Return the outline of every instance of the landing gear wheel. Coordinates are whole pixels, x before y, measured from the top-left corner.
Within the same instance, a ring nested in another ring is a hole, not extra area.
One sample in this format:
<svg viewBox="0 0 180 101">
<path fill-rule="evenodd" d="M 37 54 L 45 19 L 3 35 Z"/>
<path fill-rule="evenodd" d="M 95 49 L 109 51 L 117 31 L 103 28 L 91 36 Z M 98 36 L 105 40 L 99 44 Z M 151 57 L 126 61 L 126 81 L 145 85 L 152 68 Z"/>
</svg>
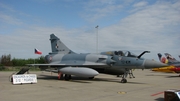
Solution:
<svg viewBox="0 0 180 101">
<path fill-rule="evenodd" d="M 127 83 L 127 80 L 126 79 L 122 79 L 121 82 L 122 83 Z"/>
<path fill-rule="evenodd" d="M 64 80 L 65 79 L 67 81 L 69 81 L 71 79 L 71 75 L 65 74 Z"/>
</svg>

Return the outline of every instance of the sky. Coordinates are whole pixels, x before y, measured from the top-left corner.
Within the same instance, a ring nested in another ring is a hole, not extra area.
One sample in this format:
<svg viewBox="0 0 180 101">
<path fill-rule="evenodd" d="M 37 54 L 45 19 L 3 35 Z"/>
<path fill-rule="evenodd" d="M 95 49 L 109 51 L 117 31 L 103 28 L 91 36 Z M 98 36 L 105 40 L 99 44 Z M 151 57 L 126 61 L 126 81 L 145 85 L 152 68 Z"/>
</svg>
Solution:
<svg viewBox="0 0 180 101">
<path fill-rule="evenodd" d="M 51 52 L 51 48 L 49 39 L 51 34 L 53 33 L 60 38 L 63 43 L 72 50 L 77 53 L 96 53 L 97 37 L 98 33 L 98 52 L 116 50 L 128 50 L 138 55 L 142 52 L 147 50 L 151 52 L 142 56 L 145 58 L 158 60 L 157 53 L 170 53 L 174 57 L 180 60 L 177 55 L 180 55 L 180 0 L 0 0 L 0 56 L 5 55 L 11 54 L 11 58 L 22 58 L 20 59 L 36 58 L 41 55 L 34 54 L 34 48 L 38 49 L 43 53 L 42 55 L 44 56 Z M 94 28 L 98 25 L 98 28 Z"/>
</svg>

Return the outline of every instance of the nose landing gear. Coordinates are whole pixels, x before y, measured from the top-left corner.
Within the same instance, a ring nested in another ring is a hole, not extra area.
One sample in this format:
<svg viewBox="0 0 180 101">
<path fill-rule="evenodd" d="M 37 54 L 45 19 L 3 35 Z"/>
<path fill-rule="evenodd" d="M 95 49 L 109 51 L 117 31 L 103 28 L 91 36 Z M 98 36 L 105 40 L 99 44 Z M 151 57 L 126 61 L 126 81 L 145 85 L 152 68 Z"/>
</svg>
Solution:
<svg viewBox="0 0 180 101">
<path fill-rule="evenodd" d="M 127 79 L 126 79 L 129 74 L 130 79 L 131 78 L 135 78 L 135 75 L 134 77 L 132 69 L 127 69 L 126 67 L 125 72 L 122 76 L 121 84 L 122 83 L 127 83 Z"/>
</svg>

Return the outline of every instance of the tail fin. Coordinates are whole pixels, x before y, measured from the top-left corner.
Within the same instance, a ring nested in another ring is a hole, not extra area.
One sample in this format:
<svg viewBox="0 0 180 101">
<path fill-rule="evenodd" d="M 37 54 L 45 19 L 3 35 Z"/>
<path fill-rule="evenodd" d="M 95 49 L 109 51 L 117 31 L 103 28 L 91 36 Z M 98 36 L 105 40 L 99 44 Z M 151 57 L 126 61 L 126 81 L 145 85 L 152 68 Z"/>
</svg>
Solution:
<svg viewBox="0 0 180 101">
<path fill-rule="evenodd" d="M 160 61 L 161 61 L 162 55 L 163 54 L 159 53 L 157 54 Z"/>
<path fill-rule="evenodd" d="M 161 53 L 156 54 L 158 55 L 160 62 L 164 63 L 168 63 L 168 61 L 164 56 L 163 58 Z"/>
<path fill-rule="evenodd" d="M 62 41 L 61 43 L 61 40 L 53 34 L 52 35 L 51 33 L 50 38 L 51 43 L 52 53 L 59 53 L 66 54 L 75 53 L 69 49 Z"/>
<path fill-rule="evenodd" d="M 170 60 L 177 60 L 173 57 L 168 53 L 164 53 L 167 59 Z"/>
</svg>

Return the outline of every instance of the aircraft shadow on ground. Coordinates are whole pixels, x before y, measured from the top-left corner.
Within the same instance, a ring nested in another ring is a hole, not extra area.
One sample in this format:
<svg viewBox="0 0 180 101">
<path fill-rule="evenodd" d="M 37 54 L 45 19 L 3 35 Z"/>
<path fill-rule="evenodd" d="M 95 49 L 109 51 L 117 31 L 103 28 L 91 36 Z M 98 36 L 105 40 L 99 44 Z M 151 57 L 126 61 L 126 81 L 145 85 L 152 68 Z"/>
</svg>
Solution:
<svg viewBox="0 0 180 101">
<path fill-rule="evenodd" d="M 77 81 L 83 81 L 81 80 L 91 81 L 104 82 L 111 82 L 120 83 L 121 79 L 122 78 L 113 77 L 115 78 L 101 78 L 95 77 L 94 79 L 90 79 L 83 77 L 74 77 L 73 76 L 72 81 L 76 82 Z M 128 82 L 126 83 L 131 84 L 145 84 L 147 83 L 133 82 L 129 81 L 132 80 L 127 78 Z"/>
<path fill-rule="evenodd" d="M 180 78 L 180 76 L 178 75 L 176 76 L 168 76 L 165 78 Z"/>
<path fill-rule="evenodd" d="M 168 75 L 162 74 L 149 74 L 144 76 L 162 76 L 166 77 Z"/>
<path fill-rule="evenodd" d="M 162 76 L 166 78 L 178 78 L 179 77 L 180 79 L 180 76 L 179 75 L 175 75 L 169 76 L 168 74 L 168 76 L 164 74 L 151 74 L 149 75 L 145 75 L 148 76 Z"/>
<path fill-rule="evenodd" d="M 83 83 L 92 83 L 93 81 L 98 82 L 109 82 L 120 83 L 121 79 L 122 78 L 118 78 L 118 80 L 115 76 L 116 79 L 110 78 L 99 78 L 95 77 L 94 79 L 90 79 L 85 77 L 82 77 L 72 76 L 72 79 L 68 81 L 71 81 L 69 82 Z M 58 80 L 58 77 L 54 75 L 44 75 L 42 74 L 38 76 L 37 79 L 50 80 Z M 147 84 L 145 83 L 135 82 L 131 82 L 130 79 L 126 79 L 129 81 L 126 83 L 131 84 Z"/>
<path fill-rule="evenodd" d="M 90 79 L 83 77 L 73 77 L 71 81 L 74 82 L 80 82 L 84 81 L 88 82 L 86 81 L 93 82 L 114 82 L 119 83 L 121 81 L 116 79 L 111 78 L 113 79 L 107 78 L 97 78 L 95 77 L 94 79 Z"/>
<path fill-rule="evenodd" d="M 155 101 L 164 101 L 164 98 L 160 98 L 162 97 L 155 99 Z"/>
<path fill-rule="evenodd" d="M 100 81 L 111 82 L 118 82 L 119 84 L 120 80 L 115 79 L 111 78 L 113 79 L 105 78 L 97 78 L 95 77 L 94 79 L 90 79 L 85 77 L 82 77 L 72 76 L 71 80 L 68 81 L 72 82 L 83 83 L 91 83 L 93 81 L 97 81 L 102 82 Z M 44 75 L 42 74 L 38 76 L 37 79 L 50 80 L 58 80 L 58 77 L 53 75 Z M 88 82 L 89 81 L 91 82 Z"/>
<path fill-rule="evenodd" d="M 50 80 L 58 80 L 58 77 L 53 75 L 40 75 L 36 77 L 38 78 L 37 79 Z"/>
</svg>

